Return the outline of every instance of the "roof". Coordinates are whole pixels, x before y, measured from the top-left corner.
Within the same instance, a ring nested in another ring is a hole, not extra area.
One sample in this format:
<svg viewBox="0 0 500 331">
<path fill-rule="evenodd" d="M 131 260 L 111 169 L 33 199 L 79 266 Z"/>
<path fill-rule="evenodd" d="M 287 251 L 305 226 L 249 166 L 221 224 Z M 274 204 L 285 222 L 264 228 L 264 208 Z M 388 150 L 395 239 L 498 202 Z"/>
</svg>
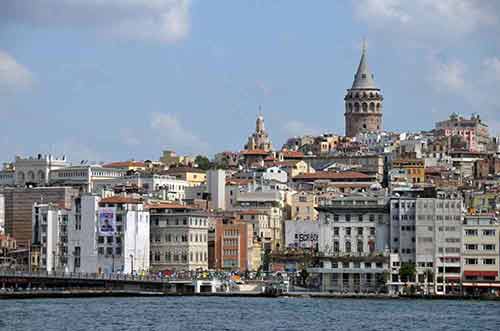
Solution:
<svg viewBox="0 0 500 331">
<path fill-rule="evenodd" d="M 367 47 L 363 46 L 362 54 L 361 57 L 352 87 L 352 89 L 377 89 L 374 81 L 374 77 L 370 70 L 368 66 L 366 54 L 366 48 Z"/>
<path fill-rule="evenodd" d="M 294 181 L 296 179 L 302 180 L 303 179 L 317 180 L 324 179 L 332 180 L 343 179 L 371 179 L 372 177 L 363 173 L 347 171 L 345 172 L 320 171 L 314 173 L 307 173 L 303 174 L 293 177 Z"/>
<path fill-rule="evenodd" d="M 140 204 L 144 201 L 140 198 L 135 198 L 127 196 L 112 196 L 110 197 L 104 198 L 100 200 L 101 205 L 102 204 Z"/>
<path fill-rule="evenodd" d="M 123 162 L 114 162 L 106 164 L 105 164 L 101 167 L 108 168 L 119 168 L 138 167 L 145 167 L 145 163 L 141 161 L 125 161 Z"/>
<path fill-rule="evenodd" d="M 270 154 L 270 152 L 262 149 L 255 149 L 251 150 L 244 150 L 239 153 L 242 155 L 250 155 L 248 156 L 257 155 L 262 155 L 264 156 Z"/>
<path fill-rule="evenodd" d="M 150 209 L 197 209 L 197 208 L 187 205 L 182 205 L 177 203 L 165 202 L 160 202 L 158 203 L 151 203 L 146 205 L 145 208 Z"/>
<path fill-rule="evenodd" d="M 284 150 L 286 151 L 282 151 L 283 157 L 286 158 L 303 158 L 304 156 L 304 154 L 302 152 L 298 151 L 294 151 Z"/>
</svg>

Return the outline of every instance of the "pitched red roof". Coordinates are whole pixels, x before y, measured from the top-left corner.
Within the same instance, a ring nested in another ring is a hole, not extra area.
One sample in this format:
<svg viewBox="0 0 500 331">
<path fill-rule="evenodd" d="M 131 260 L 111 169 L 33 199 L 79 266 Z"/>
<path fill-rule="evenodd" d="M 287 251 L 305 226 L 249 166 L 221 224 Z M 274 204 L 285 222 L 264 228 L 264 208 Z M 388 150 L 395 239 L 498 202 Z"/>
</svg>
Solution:
<svg viewBox="0 0 500 331">
<path fill-rule="evenodd" d="M 370 176 L 363 173 L 358 172 L 354 172 L 348 171 L 344 172 L 322 171 L 317 171 L 319 172 L 301 174 L 297 176 L 293 177 L 293 179 L 306 180 L 319 180 L 324 179 L 328 180 L 347 179 L 371 179 Z"/>
<path fill-rule="evenodd" d="M 270 154 L 270 152 L 265 150 L 259 149 L 256 149 L 252 150 L 244 150 L 240 152 L 240 155 L 244 155 L 244 156 L 248 155 L 252 156 L 253 155 L 255 156 L 260 155 L 264 156 Z"/>
<path fill-rule="evenodd" d="M 140 204 L 144 201 L 140 198 L 136 198 L 127 196 L 112 196 L 110 197 L 104 198 L 100 200 L 100 204 Z"/>
<path fill-rule="evenodd" d="M 158 203 L 151 203 L 146 205 L 145 208 L 148 209 L 198 209 L 194 207 L 187 205 L 182 205 L 177 203 L 165 202 L 160 202 Z"/>
<path fill-rule="evenodd" d="M 304 154 L 302 152 L 298 151 L 294 151 L 284 150 L 286 151 L 282 151 L 284 159 L 285 158 L 303 158 L 304 156 Z"/>
</svg>

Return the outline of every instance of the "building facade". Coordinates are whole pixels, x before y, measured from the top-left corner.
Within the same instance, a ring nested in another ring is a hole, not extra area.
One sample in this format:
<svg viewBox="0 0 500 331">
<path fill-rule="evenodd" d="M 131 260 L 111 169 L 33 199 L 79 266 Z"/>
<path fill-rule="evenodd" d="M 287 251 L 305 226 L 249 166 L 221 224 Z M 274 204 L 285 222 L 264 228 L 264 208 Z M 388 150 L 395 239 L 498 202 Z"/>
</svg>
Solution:
<svg viewBox="0 0 500 331">
<path fill-rule="evenodd" d="M 165 203 L 149 204 L 148 207 L 151 217 L 150 241 L 151 255 L 151 271 L 183 271 L 208 270 L 208 218 L 207 214 L 200 210 L 191 207 L 175 204 Z"/>
</svg>

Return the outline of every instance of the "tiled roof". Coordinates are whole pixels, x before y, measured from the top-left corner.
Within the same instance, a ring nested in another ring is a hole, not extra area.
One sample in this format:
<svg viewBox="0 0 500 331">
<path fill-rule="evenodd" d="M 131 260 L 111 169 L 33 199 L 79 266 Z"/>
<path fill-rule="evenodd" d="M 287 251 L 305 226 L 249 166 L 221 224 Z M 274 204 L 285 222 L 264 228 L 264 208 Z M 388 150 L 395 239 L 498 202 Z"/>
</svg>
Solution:
<svg viewBox="0 0 500 331">
<path fill-rule="evenodd" d="M 165 202 L 160 202 L 158 203 L 151 203 L 146 205 L 145 208 L 150 209 L 196 209 L 195 207 L 187 205 L 182 205 L 177 203 Z"/>
<path fill-rule="evenodd" d="M 265 215 L 269 214 L 265 211 L 255 210 L 245 210 L 241 211 L 237 211 L 236 213 L 240 215 Z"/>
<path fill-rule="evenodd" d="M 255 149 L 253 150 L 244 150 L 239 153 L 242 155 L 266 155 L 270 154 L 270 152 L 265 150 L 259 149 Z"/>
<path fill-rule="evenodd" d="M 285 159 L 286 158 L 303 158 L 304 156 L 304 154 L 302 152 L 298 151 L 291 151 L 287 150 L 282 152 Z"/>
<path fill-rule="evenodd" d="M 100 204 L 140 204 L 144 201 L 140 198 L 136 198 L 125 196 L 112 196 L 110 197 L 104 198 L 100 200 Z"/>
</svg>

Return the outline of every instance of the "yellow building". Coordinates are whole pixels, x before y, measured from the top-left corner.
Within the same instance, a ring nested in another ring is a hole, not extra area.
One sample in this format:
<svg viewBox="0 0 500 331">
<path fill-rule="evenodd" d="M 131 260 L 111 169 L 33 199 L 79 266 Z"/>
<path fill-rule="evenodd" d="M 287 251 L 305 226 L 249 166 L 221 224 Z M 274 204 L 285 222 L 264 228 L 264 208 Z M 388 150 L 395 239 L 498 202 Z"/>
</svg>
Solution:
<svg viewBox="0 0 500 331">
<path fill-rule="evenodd" d="M 392 170 L 398 170 L 405 175 L 409 183 L 415 184 L 424 183 L 425 181 L 425 167 L 424 160 L 418 159 L 398 159 L 393 161 L 392 166 Z"/>
<path fill-rule="evenodd" d="M 194 186 L 202 184 L 206 182 L 206 172 L 198 168 L 190 167 L 175 167 L 170 169 L 166 171 L 166 174 L 173 176 L 179 179 L 187 181 L 190 185 Z"/>
<path fill-rule="evenodd" d="M 311 191 L 299 191 L 292 196 L 290 204 L 290 220 L 317 220 L 318 216 L 318 211 L 314 208 L 317 207 L 317 199 L 315 194 Z"/>
</svg>

